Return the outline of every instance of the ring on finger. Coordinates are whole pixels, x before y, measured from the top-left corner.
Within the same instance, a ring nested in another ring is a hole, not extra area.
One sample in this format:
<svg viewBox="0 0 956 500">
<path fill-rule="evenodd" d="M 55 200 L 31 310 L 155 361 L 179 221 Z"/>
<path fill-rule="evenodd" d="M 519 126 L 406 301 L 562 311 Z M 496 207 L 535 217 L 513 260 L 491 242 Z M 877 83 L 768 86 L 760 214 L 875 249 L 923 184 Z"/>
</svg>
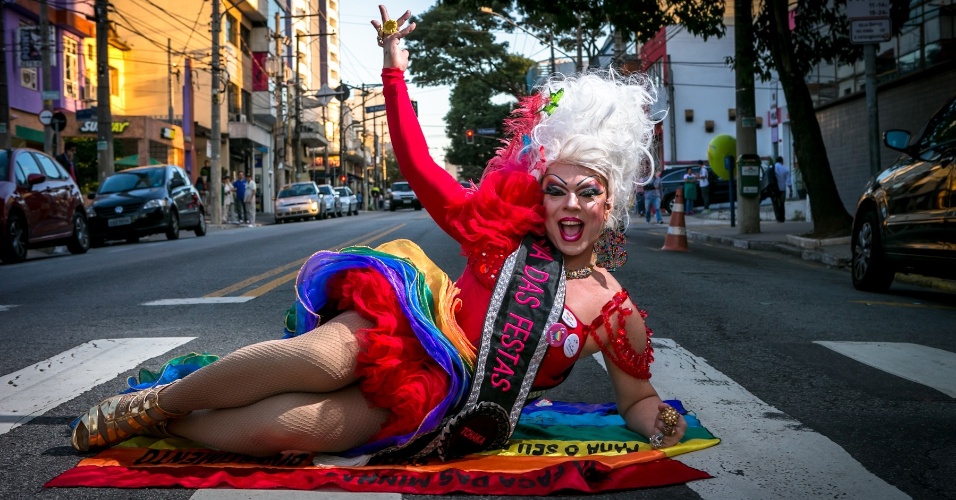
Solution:
<svg viewBox="0 0 956 500">
<path fill-rule="evenodd" d="M 672 426 L 665 426 L 663 430 L 663 434 L 666 436 L 671 437 L 675 435 L 677 431 L 676 427 Z"/>
<path fill-rule="evenodd" d="M 390 19 L 384 22 L 380 31 L 380 35 L 387 36 L 394 34 L 398 32 L 398 25 L 396 21 Z"/>
<path fill-rule="evenodd" d="M 649 440 L 652 448 L 655 449 L 661 448 L 663 445 L 663 440 L 664 436 L 663 433 L 657 433 L 650 437 Z"/>
</svg>

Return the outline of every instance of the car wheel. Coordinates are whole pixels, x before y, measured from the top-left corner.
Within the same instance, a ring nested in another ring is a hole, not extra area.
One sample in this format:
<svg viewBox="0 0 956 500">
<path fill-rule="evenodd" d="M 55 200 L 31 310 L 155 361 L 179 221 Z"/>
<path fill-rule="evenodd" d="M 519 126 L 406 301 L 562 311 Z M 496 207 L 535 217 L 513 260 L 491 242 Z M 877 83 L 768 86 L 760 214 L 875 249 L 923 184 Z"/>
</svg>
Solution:
<svg viewBox="0 0 956 500">
<path fill-rule="evenodd" d="M 180 231 L 178 214 L 175 212 L 171 212 L 170 217 L 169 224 L 165 234 L 168 240 L 175 240 L 179 238 Z"/>
<path fill-rule="evenodd" d="M 26 223 L 22 216 L 18 213 L 10 213 L 6 229 L 6 240 L 0 252 L 0 257 L 4 262 L 13 263 L 25 261 L 27 257 L 27 230 Z"/>
<path fill-rule="evenodd" d="M 91 243 L 89 231 L 86 219 L 79 213 L 75 213 L 73 217 L 73 233 L 67 244 L 68 250 L 73 254 L 81 254 L 85 253 L 89 250 Z"/>
<path fill-rule="evenodd" d="M 205 214 L 202 212 L 200 212 L 199 217 L 199 223 L 195 229 L 194 232 L 197 237 L 205 236 L 207 233 L 207 224 L 205 218 Z"/>
<path fill-rule="evenodd" d="M 895 271 L 887 264 L 882 246 L 879 223 L 875 212 L 870 211 L 865 214 L 861 223 L 853 229 L 852 242 L 852 281 L 855 288 L 862 291 L 877 292 L 882 293 L 888 290 L 895 276 Z"/>
<path fill-rule="evenodd" d="M 666 212 L 670 216 L 673 212 L 674 208 L 675 196 L 671 195 L 664 198 L 661 205 L 662 211 Z"/>
<path fill-rule="evenodd" d="M 390 203 L 390 210 L 391 212 L 395 212 L 397 208 L 395 204 L 396 203 Z"/>
</svg>

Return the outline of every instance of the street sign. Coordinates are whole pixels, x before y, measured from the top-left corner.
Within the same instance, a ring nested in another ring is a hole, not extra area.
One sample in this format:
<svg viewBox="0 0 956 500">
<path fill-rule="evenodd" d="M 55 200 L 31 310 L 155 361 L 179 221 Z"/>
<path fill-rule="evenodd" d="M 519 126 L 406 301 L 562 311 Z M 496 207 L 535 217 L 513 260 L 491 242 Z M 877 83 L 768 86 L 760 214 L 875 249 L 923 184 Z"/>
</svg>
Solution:
<svg viewBox="0 0 956 500">
<path fill-rule="evenodd" d="M 51 125 L 57 132 L 62 132 L 65 128 L 67 122 L 67 118 L 65 114 L 58 111 L 53 113 Z"/>
<path fill-rule="evenodd" d="M 381 105 L 377 105 L 369 106 L 365 107 L 365 112 L 368 113 L 374 113 L 378 112 L 385 111 L 385 106 L 386 105 L 382 104 Z"/>
<path fill-rule="evenodd" d="M 478 128 L 477 130 L 477 134 L 482 135 L 493 135 L 497 132 L 496 128 Z"/>
<path fill-rule="evenodd" d="M 851 43 L 858 44 L 864 44 L 877 43 L 889 41 L 892 35 L 891 22 L 889 19 L 859 19 L 855 20 L 851 20 L 850 32 L 851 36 Z"/>
<path fill-rule="evenodd" d="M 86 109 L 76 110 L 75 115 L 77 121 L 80 122 L 84 121 L 93 120 L 97 118 L 97 109 L 95 106 Z"/>
<path fill-rule="evenodd" d="M 846 10 L 847 18 L 851 20 L 857 19 L 876 18 L 889 18 L 890 14 L 891 0 L 846 0 Z"/>
<path fill-rule="evenodd" d="M 44 125 L 48 125 L 52 122 L 53 114 L 54 113 L 50 110 L 45 109 L 39 112 L 39 119 L 40 123 Z"/>
<path fill-rule="evenodd" d="M 41 100 L 53 100 L 60 99 L 61 95 L 59 90 L 45 90 L 41 92 Z"/>
</svg>

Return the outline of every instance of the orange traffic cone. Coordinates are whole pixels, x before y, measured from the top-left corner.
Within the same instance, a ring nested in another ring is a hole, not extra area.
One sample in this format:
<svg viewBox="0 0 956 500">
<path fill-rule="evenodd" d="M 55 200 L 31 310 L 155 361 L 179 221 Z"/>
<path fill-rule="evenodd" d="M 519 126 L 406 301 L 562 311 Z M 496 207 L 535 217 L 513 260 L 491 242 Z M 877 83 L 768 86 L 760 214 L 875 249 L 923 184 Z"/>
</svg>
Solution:
<svg viewBox="0 0 956 500">
<path fill-rule="evenodd" d="M 684 203 L 682 189 L 678 187 L 670 218 L 670 222 L 662 251 L 689 251 L 684 216 Z"/>
</svg>

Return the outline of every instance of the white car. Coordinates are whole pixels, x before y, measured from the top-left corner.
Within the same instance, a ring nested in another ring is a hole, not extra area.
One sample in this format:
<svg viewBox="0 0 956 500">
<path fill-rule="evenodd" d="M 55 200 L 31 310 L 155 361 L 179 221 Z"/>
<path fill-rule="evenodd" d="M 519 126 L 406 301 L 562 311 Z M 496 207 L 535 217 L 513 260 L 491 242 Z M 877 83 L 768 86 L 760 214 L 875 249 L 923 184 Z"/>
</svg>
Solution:
<svg viewBox="0 0 956 500">
<path fill-rule="evenodd" d="M 358 205 L 357 197 L 349 187 L 344 186 L 335 188 L 339 195 L 343 211 L 348 215 L 358 215 L 359 208 Z"/>
<path fill-rule="evenodd" d="M 400 208 L 414 208 L 414 210 L 421 210 L 422 207 L 417 196 L 406 181 L 400 181 L 392 184 L 390 197 L 389 210 L 394 211 Z"/>
<path fill-rule="evenodd" d="M 338 217 L 343 216 L 342 205 L 338 191 L 330 184 L 320 184 L 317 186 L 321 196 L 321 200 L 325 205 L 325 216 Z"/>
<path fill-rule="evenodd" d="M 325 204 L 321 201 L 318 187 L 313 181 L 295 183 L 283 187 L 278 194 L 275 201 L 275 214 L 276 222 L 282 223 L 288 220 L 305 220 L 311 218 L 317 220 L 325 217 L 328 212 Z"/>
</svg>

